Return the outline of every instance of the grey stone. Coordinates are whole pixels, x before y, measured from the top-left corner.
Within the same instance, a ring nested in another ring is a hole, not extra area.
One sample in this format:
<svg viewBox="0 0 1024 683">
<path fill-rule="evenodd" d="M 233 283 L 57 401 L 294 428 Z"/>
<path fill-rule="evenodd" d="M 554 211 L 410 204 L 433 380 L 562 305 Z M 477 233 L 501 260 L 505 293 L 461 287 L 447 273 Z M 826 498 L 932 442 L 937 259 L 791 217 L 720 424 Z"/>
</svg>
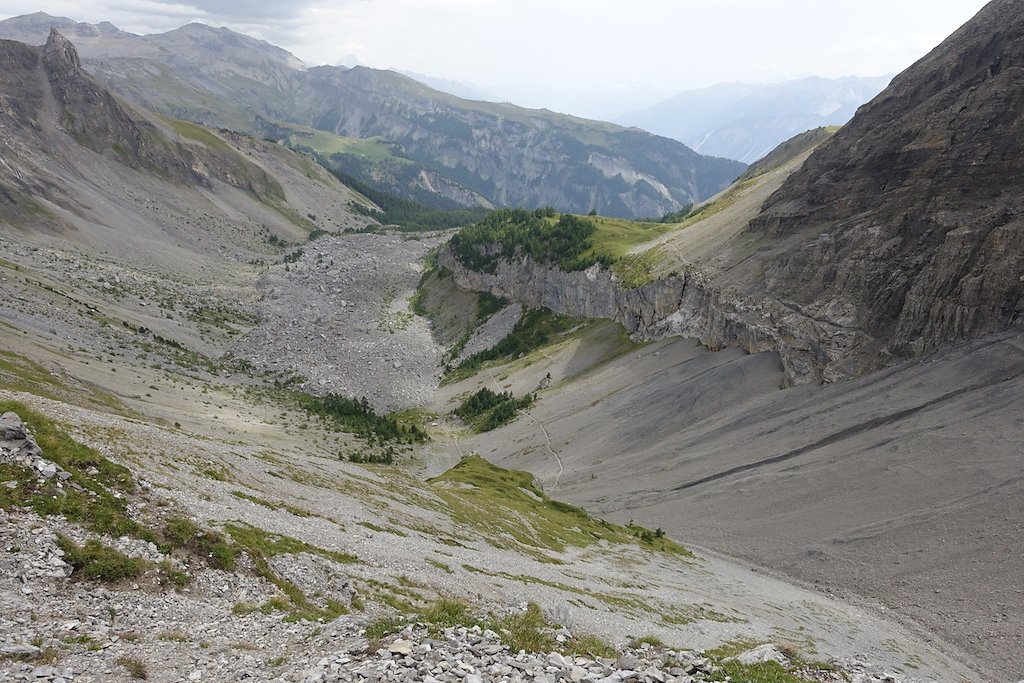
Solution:
<svg viewBox="0 0 1024 683">
<path fill-rule="evenodd" d="M 0 439 L 7 441 L 25 439 L 27 435 L 25 427 L 19 415 L 13 412 L 7 412 L 0 415 Z"/>
<path fill-rule="evenodd" d="M 764 644 L 741 653 L 735 657 L 735 660 L 744 665 L 751 665 L 769 662 L 775 662 L 786 667 L 789 663 L 789 659 L 773 645 L 769 644 Z"/>
</svg>

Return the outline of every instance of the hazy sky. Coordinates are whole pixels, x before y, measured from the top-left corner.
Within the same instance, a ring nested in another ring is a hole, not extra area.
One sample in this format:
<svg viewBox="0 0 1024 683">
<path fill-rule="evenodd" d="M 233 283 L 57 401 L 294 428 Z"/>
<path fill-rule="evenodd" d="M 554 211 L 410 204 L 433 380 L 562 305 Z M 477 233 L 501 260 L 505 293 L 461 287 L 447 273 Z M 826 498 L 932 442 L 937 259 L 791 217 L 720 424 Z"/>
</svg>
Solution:
<svg viewBox="0 0 1024 683">
<path fill-rule="evenodd" d="M 137 34 L 164 31 L 192 21 L 226 26 L 285 47 L 309 64 L 333 64 L 353 56 L 368 66 L 400 69 L 474 84 L 495 97 L 585 115 L 609 115 L 649 104 L 681 91 L 725 81 L 770 82 L 809 76 L 877 75 L 899 72 L 928 51 L 985 5 L 985 0 L 631 0 L 299 0 L 288 2 L 255 0 L 0 0 L 0 18 L 39 11 L 92 23 L 106 20 Z"/>
</svg>

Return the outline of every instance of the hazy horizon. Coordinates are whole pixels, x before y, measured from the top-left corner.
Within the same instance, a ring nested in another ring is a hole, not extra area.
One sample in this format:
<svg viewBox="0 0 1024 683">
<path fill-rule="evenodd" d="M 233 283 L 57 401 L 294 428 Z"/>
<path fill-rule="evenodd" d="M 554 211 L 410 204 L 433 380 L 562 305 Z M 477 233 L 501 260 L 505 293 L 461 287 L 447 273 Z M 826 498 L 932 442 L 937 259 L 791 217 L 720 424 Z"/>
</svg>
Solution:
<svg viewBox="0 0 1024 683">
<path fill-rule="evenodd" d="M 458 83 L 487 98 L 590 117 L 605 118 L 650 105 L 684 91 L 730 82 L 777 83 L 808 77 L 880 76 L 900 72 L 929 51 L 987 4 L 982 0 L 904 0 L 898 3 L 869 0 L 822 3 L 809 0 L 701 0 L 697 1 L 641 0 L 627 11 L 607 0 L 560 0 L 544 3 L 532 0 L 436 0 L 428 4 L 411 0 L 361 0 L 233 3 L 228 0 L 57 0 L 42 2 L 6 1 L 0 19 L 39 11 L 88 23 L 108 21 L 133 34 L 163 32 L 194 21 L 226 27 L 285 48 L 310 65 L 358 61 L 367 66 L 411 72 Z"/>
</svg>

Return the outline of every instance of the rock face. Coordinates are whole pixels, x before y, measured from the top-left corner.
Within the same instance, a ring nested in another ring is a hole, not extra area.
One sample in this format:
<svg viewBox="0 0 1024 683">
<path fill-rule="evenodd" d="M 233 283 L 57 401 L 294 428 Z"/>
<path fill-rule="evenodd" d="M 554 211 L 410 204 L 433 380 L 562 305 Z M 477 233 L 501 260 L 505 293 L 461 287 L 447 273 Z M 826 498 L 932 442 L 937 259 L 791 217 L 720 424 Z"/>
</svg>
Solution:
<svg viewBox="0 0 1024 683">
<path fill-rule="evenodd" d="M 632 217 L 660 216 L 678 206 L 711 196 L 731 182 L 745 167 L 738 162 L 698 155 L 680 143 L 641 131 L 542 111 L 527 110 L 510 105 L 469 102 L 441 94 L 399 74 L 360 67 L 345 71 L 332 66 L 308 70 L 298 91 L 300 106 L 295 116 L 309 116 L 308 125 L 342 135 L 365 138 L 377 136 L 396 142 L 402 155 L 442 173 L 498 206 L 554 206 L 560 210 L 581 213 L 594 209 L 605 215 Z"/>
<path fill-rule="evenodd" d="M 653 339 L 671 335 L 696 338 L 713 350 L 737 346 L 751 352 L 778 351 L 782 359 L 787 384 L 794 384 L 835 378 L 848 363 L 840 351 L 864 344 L 863 335 L 824 324 L 783 309 L 772 302 L 752 303 L 750 298 L 722 292 L 714 283 L 696 271 L 633 289 L 624 289 L 613 273 L 595 266 L 584 271 L 566 272 L 547 264 L 538 264 L 527 256 L 514 262 L 500 261 L 494 274 L 470 270 L 461 264 L 450 250 L 441 250 L 437 263 L 451 270 L 457 284 L 466 289 L 485 291 L 514 300 L 530 307 L 546 307 L 558 313 L 579 317 L 613 319 L 638 338 Z M 830 348 L 822 346 L 821 339 L 829 340 Z"/>
<path fill-rule="evenodd" d="M 248 192 L 258 198 L 285 199 L 282 188 L 260 168 L 223 146 L 185 144 L 159 128 L 149 115 L 120 100 L 83 70 L 76 48 L 56 30 L 51 30 L 45 46 L 38 48 L 0 39 L 0 63 L 7 67 L 0 72 L 0 131 L 11 138 L 26 138 L 30 135 L 67 134 L 78 144 L 101 154 L 108 155 L 127 166 L 161 176 L 180 183 L 209 188 L 216 179 Z M 18 190 L 27 194 L 48 194 L 44 188 L 26 186 L 24 174 L 13 173 L 10 181 Z M 4 178 L 0 175 L 0 193 Z"/>
<path fill-rule="evenodd" d="M 802 167 L 769 199 L 749 229 L 784 246 L 765 268 L 764 283 L 770 296 L 798 305 L 811 317 L 826 319 L 887 341 L 891 350 L 904 356 L 923 353 L 949 342 L 968 339 L 1024 320 L 1024 127 L 1024 6 L 1012 0 L 996 0 L 932 52 L 900 75 L 831 140 L 821 145 Z"/>
<path fill-rule="evenodd" d="M 644 287 L 632 290 L 622 289 L 612 273 L 595 266 L 583 271 L 565 272 L 552 265 L 538 263 L 527 256 L 512 262 L 500 261 L 494 274 L 470 270 L 461 264 L 450 250 L 445 249 L 439 254 L 438 265 L 452 270 L 457 284 L 467 289 L 486 291 L 515 300 L 530 307 L 546 307 L 556 312 L 579 317 L 608 318 L 621 323 L 631 333 L 645 333 L 652 325 L 679 309 L 683 279 L 658 281 Z"/>
</svg>

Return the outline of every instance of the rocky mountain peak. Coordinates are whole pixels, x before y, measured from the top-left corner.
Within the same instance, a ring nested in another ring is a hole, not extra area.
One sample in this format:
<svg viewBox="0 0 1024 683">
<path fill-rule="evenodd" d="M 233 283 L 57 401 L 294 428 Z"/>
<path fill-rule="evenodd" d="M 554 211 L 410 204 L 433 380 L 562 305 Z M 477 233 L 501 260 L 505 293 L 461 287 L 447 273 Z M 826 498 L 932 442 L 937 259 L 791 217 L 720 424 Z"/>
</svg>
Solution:
<svg viewBox="0 0 1024 683">
<path fill-rule="evenodd" d="M 81 69 L 81 64 L 78 53 L 74 45 L 61 34 L 55 27 L 51 27 L 48 39 L 43 49 L 43 57 L 44 63 L 49 71 L 60 70 L 66 68 Z"/>
</svg>

